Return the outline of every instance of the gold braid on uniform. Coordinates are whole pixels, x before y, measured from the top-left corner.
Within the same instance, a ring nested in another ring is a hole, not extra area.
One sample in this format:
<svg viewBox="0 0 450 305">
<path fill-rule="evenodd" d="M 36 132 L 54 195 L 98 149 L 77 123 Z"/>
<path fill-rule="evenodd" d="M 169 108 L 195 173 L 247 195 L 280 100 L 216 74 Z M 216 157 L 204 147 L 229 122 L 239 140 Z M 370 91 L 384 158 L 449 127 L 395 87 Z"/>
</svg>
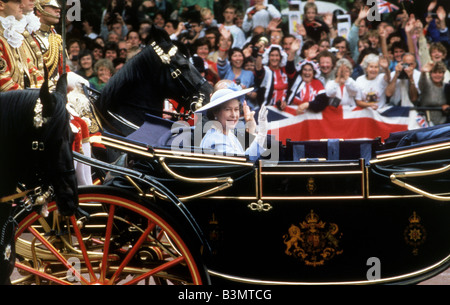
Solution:
<svg viewBox="0 0 450 305">
<path fill-rule="evenodd" d="M 59 62 L 60 56 L 60 47 L 62 44 L 62 38 L 59 34 L 51 33 L 48 38 L 49 42 L 49 46 L 48 49 L 43 56 L 44 56 L 44 61 L 49 71 L 49 75 L 52 75 L 57 67 Z"/>
</svg>

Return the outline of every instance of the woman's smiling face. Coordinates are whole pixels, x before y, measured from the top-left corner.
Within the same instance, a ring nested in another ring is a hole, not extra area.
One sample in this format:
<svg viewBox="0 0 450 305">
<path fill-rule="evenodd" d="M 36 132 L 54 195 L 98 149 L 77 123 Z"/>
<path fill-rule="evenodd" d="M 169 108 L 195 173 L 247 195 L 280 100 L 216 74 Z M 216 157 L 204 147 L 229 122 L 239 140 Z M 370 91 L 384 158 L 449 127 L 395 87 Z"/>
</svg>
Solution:
<svg viewBox="0 0 450 305">
<path fill-rule="evenodd" d="M 90 54 L 85 56 L 84 56 L 80 58 L 80 64 L 83 69 L 88 69 L 92 68 L 93 62 L 92 56 Z"/>
<path fill-rule="evenodd" d="M 233 53 L 231 57 L 231 65 L 236 68 L 241 68 L 243 64 L 244 59 L 244 55 L 243 57 L 242 53 L 236 51 L 236 52 Z"/>
<path fill-rule="evenodd" d="M 438 84 L 442 84 L 443 80 L 444 82 L 444 78 L 445 72 L 443 71 L 434 71 L 430 73 L 430 77 L 433 82 L 433 83 Z"/>
<path fill-rule="evenodd" d="M 198 56 L 205 60 L 209 54 L 209 49 L 208 45 L 203 45 L 198 47 L 197 48 L 197 52 L 196 52 Z"/>
<path fill-rule="evenodd" d="M 302 69 L 302 73 L 301 74 L 303 81 L 305 81 L 307 83 L 311 82 L 314 76 L 314 70 L 311 66 L 310 64 L 305 64 Z"/>
<path fill-rule="evenodd" d="M 280 53 L 278 49 L 273 49 L 269 54 L 269 66 L 272 68 L 279 68 L 279 66 L 281 62 L 281 57 Z"/>
<path fill-rule="evenodd" d="M 374 79 L 378 76 L 380 68 L 378 62 L 372 62 L 374 63 L 369 63 L 366 69 L 367 77 L 370 80 Z"/>
<path fill-rule="evenodd" d="M 216 112 L 214 113 L 217 118 L 217 121 L 221 123 L 223 130 L 224 133 L 231 129 L 235 128 L 238 122 L 240 114 L 240 101 L 236 99 L 231 99 L 233 100 L 228 101 L 221 105 L 220 109 Z"/>
</svg>

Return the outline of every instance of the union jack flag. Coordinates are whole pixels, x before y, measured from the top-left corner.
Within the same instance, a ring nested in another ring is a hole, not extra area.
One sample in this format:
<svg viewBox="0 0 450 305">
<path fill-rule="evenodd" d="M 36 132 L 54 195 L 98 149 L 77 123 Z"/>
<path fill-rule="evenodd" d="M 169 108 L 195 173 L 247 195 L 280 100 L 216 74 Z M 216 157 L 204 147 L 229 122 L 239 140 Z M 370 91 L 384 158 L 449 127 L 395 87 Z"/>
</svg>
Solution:
<svg viewBox="0 0 450 305">
<path fill-rule="evenodd" d="M 378 0 L 378 9 L 380 14 L 389 13 L 393 12 L 394 11 L 399 10 L 399 7 L 386 1 L 382 0 Z"/>
<path fill-rule="evenodd" d="M 296 115 L 296 106 L 288 105 L 284 111 L 280 111 L 274 106 L 268 106 L 269 133 L 273 135 L 284 144 L 287 138 L 293 141 L 302 141 L 326 139 L 365 140 L 379 137 L 383 140 L 389 137 L 390 133 L 426 127 L 426 123 L 419 119 L 416 111 L 412 110 L 408 107 L 392 106 L 387 106 L 380 111 L 372 109 L 338 105 L 338 107 L 328 106 L 320 113 L 315 113 L 308 111 L 300 115 Z"/>
</svg>

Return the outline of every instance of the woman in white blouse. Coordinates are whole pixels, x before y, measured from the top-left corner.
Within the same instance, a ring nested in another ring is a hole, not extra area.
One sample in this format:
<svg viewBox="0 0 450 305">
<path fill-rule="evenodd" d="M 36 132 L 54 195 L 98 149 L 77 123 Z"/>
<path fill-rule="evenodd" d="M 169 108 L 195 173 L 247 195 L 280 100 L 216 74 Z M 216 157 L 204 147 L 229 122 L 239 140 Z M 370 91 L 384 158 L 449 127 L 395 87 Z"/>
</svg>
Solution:
<svg viewBox="0 0 450 305">
<path fill-rule="evenodd" d="M 335 81 L 331 80 L 326 83 L 325 90 L 326 94 L 330 99 L 330 104 L 336 106 L 339 104 L 343 106 L 356 106 L 355 98 L 358 92 L 355 80 L 350 77 L 353 69 L 352 65 L 349 60 L 344 58 L 339 60 L 336 64 L 336 76 Z"/>
<path fill-rule="evenodd" d="M 264 151 L 264 143 L 266 139 L 268 130 L 267 111 L 266 107 L 262 106 L 259 112 L 257 129 L 254 117 L 254 112 L 251 112 L 244 99 L 245 94 L 251 92 L 254 88 L 243 89 L 239 86 L 233 83 L 228 83 L 225 87 L 214 92 L 209 103 L 196 111 L 196 113 L 206 114 L 210 121 L 205 124 L 206 133 L 201 142 L 200 146 L 205 149 L 209 149 L 215 152 L 224 153 L 228 155 L 240 154 L 249 156 L 250 161 L 256 160 Z M 243 110 L 246 124 L 250 131 L 248 132 L 256 131 L 255 138 L 246 151 L 233 132 L 239 122 L 241 110 Z"/>
</svg>

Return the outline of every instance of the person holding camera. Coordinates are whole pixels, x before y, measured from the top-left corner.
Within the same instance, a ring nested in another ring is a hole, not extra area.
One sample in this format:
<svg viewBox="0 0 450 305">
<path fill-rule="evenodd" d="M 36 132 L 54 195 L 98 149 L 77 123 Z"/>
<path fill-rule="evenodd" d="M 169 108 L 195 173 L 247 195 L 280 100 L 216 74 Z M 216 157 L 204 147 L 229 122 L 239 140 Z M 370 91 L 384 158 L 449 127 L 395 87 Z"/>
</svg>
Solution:
<svg viewBox="0 0 450 305">
<path fill-rule="evenodd" d="M 414 55 L 410 53 L 405 53 L 395 67 L 395 70 L 391 72 L 391 80 L 386 89 L 386 97 L 390 98 L 390 104 L 397 106 L 404 106 L 406 107 L 415 105 L 418 100 L 420 92 L 419 87 L 420 72 L 416 69 L 417 65 L 416 60 Z"/>
</svg>

